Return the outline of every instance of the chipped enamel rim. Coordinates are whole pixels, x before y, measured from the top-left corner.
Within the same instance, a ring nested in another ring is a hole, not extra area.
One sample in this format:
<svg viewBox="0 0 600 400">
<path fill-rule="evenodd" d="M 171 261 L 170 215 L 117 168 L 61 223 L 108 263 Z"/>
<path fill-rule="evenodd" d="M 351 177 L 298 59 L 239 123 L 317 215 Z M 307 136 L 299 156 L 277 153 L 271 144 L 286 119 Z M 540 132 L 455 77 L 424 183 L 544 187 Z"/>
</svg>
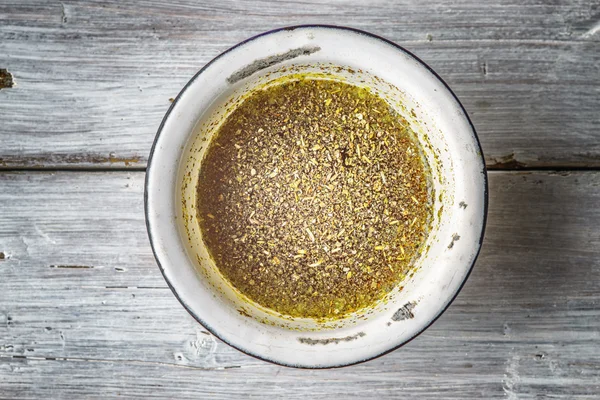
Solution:
<svg viewBox="0 0 600 400">
<path fill-rule="evenodd" d="M 468 278 L 479 252 L 483 238 L 487 213 L 487 176 L 481 148 L 474 128 L 465 110 L 449 87 L 432 69 L 405 49 L 383 38 L 351 28 L 319 25 L 307 25 L 274 30 L 251 38 L 229 49 L 211 61 L 194 76 L 177 96 L 161 123 L 149 157 L 145 186 L 145 211 L 147 228 L 152 248 L 160 269 L 173 293 L 192 316 L 214 335 L 242 352 L 267 361 L 292 367 L 313 368 L 339 367 L 364 362 L 392 351 L 413 339 L 434 322 L 450 305 Z M 364 70 L 397 86 L 424 109 L 434 136 L 438 136 L 439 150 L 447 159 L 441 179 L 450 191 L 440 212 L 443 222 L 440 237 L 426 257 L 427 263 L 420 268 L 409 283 L 401 300 L 379 307 L 376 315 L 363 322 L 339 328 L 310 331 L 292 330 L 264 324 L 241 314 L 204 282 L 181 234 L 179 182 L 186 147 L 204 113 L 216 99 L 220 87 L 251 79 L 255 72 L 268 69 L 281 62 L 304 64 L 322 62 L 322 58 L 343 60 L 338 64 Z M 280 56 L 294 53 L 292 57 L 270 62 Z M 297 51 L 317 48 L 317 51 Z"/>
</svg>

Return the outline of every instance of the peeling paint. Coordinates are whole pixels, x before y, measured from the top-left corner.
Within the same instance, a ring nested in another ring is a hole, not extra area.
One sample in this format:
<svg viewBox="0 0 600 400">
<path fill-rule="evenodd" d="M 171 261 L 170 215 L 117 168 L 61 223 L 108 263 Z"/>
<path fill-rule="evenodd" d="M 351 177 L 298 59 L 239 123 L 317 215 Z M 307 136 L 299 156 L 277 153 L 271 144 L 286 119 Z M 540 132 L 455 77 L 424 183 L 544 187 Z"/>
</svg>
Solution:
<svg viewBox="0 0 600 400">
<path fill-rule="evenodd" d="M 491 164 L 486 168 L 491 169 L 515 169 L 524 168 L 528 166 L 524 163 L 517 161 L 514 152 L 505 156 L 498 158 L 493 158 Z"/>
<path fill-rule="evenodd" d="M 561 176 L 565 177 L 570 176 L 574 173 L 571 171 L 551 171 L 547 173 L 549 174 L 547 175 L 554 176 Z"/>
<path fill-rule="evenodd" d="M 600 33 L 600 21 L 598 21 L 592 25 L 589 29 L 579 36 L 579 39 L 588 39 L 594 37 L 599 31 Z"/>
<path fill-rule="evenodd" d="M 62 24 L 66 24 L 68 21 L 67 11 L 65 7 L 65 4 L 61 2 L 60 4 L 61 6 L 61 22 Z"/>
<path fill-rule="evenodd" d="M 357 334 L 349 336 L 338 338 L 315 339 L 309 338 L 298 338 L 299 342 L 304 344 L 313 345 L 321 344 L 322 345 L 327 345 L 332 343 L 337 344 L 341 342 L 349 342 L 360 338 L 366 336 L 366 333 L 362 332 L 357 333 Z"/>
<path fill-rule="evenodd" d="M 287 52 L 256 60 L 247 66 L 240 69 L 227 78 L 227 81 L 232 84 L 252 75 L 256 72 L 277 64 L 300 56 L 312 54 L 321 50 L 321 48 L 317 46 L 307 46 L 287 51 Z"/>
<path fill-rule="evenodd" d="M 507 360 L 506 364 L 504 376 L 502 380 L 502 387 L 505 393 L 507 399 L 511 400 L 519 398 L 518 386 L 521 380 L 520 375 L 520 362 L 521 360 L 519 355 L 513 355 Z"/>
</svg>

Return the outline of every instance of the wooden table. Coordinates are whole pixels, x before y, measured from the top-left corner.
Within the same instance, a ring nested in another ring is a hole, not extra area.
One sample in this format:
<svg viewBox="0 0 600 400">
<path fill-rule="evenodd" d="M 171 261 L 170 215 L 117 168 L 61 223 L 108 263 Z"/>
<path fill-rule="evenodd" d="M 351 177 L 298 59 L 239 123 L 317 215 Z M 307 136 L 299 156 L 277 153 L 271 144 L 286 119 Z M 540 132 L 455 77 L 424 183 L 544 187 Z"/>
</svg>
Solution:
<svg viewBox="0 0 600 400">
<path fill-rule="evenodd" d="M 600 0 L 505 0 L 498 4 L 467 0 L 432 3 L 415 0 L 339 1 L 145 1 L 135 5 L 117 1 L 0 1 L 0 24 L 0 96 L 0 398 L 293 398 L 297 399 L 376 398 L 458 399 L 527 398 L 600 399 Z M 267 29 L 303 23 L 341 24 L 371 31 L 403 45 L 432 66 L 453 88 L 472 117 L 484 149 L 490 177 L 490 210 L 483 250 L 468 282 L 449 310 L 420 337 L 391 354 L 357 366 L 332 370 L 297 370 L 269 364 L 244 355 L 217 340 L 192 319 L 174 297 L 157 268 L 146 235 L 142 203 L 144 172 L 151 143 L 170 101 L 198 69 L 229 46 Z"/>
</svg>

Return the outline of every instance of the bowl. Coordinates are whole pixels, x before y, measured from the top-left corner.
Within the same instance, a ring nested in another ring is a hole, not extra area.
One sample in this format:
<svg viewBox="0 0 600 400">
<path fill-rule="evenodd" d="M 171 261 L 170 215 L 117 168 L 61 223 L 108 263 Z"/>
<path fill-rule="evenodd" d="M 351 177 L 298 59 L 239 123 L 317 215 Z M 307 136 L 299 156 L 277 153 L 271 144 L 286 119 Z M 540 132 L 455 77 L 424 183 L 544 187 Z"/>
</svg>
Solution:
<svg viewBox="0 0 600 400">
<path fill-rule="evenodd" d="M 312 25 L 279 29 L 256 36 L 229 49 L 204 66 L 183 88 L 162 121 L 149 157 L 145 188 L 145 212 L 150 242 L 160 269 L 172 291 L 189 313 L 208 330 L 223 341 L 249 355 L 281 365 L 309 368 L 341 367 L 372 359 L 405 344 L 429 327 L 447 308 L 463 286 L 475 262 L 481 246 L 487 211 L 487 177 L 481 148 L 474 128 L 465 110 L 448 86 L 431 68 L 405 49 L 383 38 L 351 28 Z M 384 99 L 412 125 L 431 171 L 434 210 L 429 234 L 420 256 L 414 261 L 411 274 L 384 299 L 369 307 L 337 320 L 318 320 L 281 315 L 249 300 L 223 278 L 204 246 L 196 214 L 196 187 L 202 160 L 209 142 L 226 116 L 252 92 L 297 73 L 308 74 L 368 87 Z"/>
</svg>

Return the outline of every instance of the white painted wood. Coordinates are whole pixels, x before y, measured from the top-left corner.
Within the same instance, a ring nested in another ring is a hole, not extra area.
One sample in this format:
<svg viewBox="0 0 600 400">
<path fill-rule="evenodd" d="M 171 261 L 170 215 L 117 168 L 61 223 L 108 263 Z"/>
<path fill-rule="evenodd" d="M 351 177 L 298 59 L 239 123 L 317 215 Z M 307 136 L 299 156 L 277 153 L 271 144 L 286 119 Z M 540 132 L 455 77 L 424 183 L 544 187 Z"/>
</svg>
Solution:
<svg viewBox="0 0 600 400">
<path fill-rule="evenodd" d="M 253 35 L 278 27 L 306 23 L 322 23 L 347 25 L 370 31 L 400 43 L 427 62 L 451 85 L 471 115 L 480 136 L 489 167 L 497 168 L 524 166 L 600 166 L 600 144 L 597 139 L 597 128 L 600 122 L 600 48 L 598 0 L 521 1 L 509 0 L 495 5 L 466 0 L 425 4 L 417 0 L 337 1 L 221 1 L 199 2 L 188 0 L 169 2 L 152 0 L 141 3 L 74 1 L 57 2 L 31 1 L 18 2 L 0 1 L 0 66 L 13 74 L 16 86 L 0 90 L 0 168 L 143 168 L 158 125 L 173 98 L 194 73 L 220 52 Z"/>
<path fill-rule="evenodd" d="M 185 312 L 165 284 L 149 248 L 143 216 L 143 172 L 17 172 L 0 172 L 0 398 L 9 398 L 291 398 L 385 398 L 526 399 L 530 398 L 597 399 L 600 385 L 600 172 L 490 173 L 490 212 L 484 248 L 470 279 L 452 306 L 431 328 L 403 348 L 371 362 L 338 370 L 317 371 L 282 368 L 245 356 L 211 336 Z M 431 65 L 453 88 L 469 112 L 478 131 L 489 167 L 600 167 L 600 144 L 597 133 L 600 122 L 600 2 L 596 0 L 521 1 L 507 0 L 497 5 L 465 0 L 424 4 L 416 0 L 336 1 L 147 1 L 136 3 L 67 0 L 61 1 L 0 1 L 0 66 L 14 75 L 15 87 L 0 89 L 0 169 L 43 168 L 144 168 L 155 132 L 173 97 L 200 67 L 227 48 L 251 36 L 273 28 L 304 23 L 333 23 L 368 30 L 401 44 Z"/>
<path fill-rule="evenodd" d="M 452 398 L 456 399 L 529 398 L 595 399 L 600 391 L 600 234 L 600 172 L 522 173 L 495 172 L 490 174 L 490 211 L 484 248 L 470 279 L 449 310 L 427 331 L 404 347 L 377 360 L 344 369 L 316 371 L 281 368 L 246 356 L 213 338 L 184 311 L 166 286 L 154 262 L 147 242 L 142 208 L 143 172 L 4 172 L 0 174 L 0 388 L 0 398 L 214 398 L 221 399 L 254 397 L 319 398 L 412 397 L 421 399 Z M 93 267 L 89 268 L 58 268 L 51 265 Z"/>
</svg>

